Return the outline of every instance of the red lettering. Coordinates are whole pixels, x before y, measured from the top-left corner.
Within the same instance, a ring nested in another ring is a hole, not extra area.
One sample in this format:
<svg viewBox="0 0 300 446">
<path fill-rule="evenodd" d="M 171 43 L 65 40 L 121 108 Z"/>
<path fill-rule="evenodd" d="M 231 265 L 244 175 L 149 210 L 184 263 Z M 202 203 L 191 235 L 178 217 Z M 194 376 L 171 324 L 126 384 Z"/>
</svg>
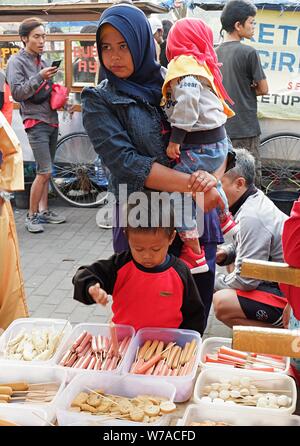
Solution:
<svg viewBox="0 0 300 446">
<path fill-rule="evenodd" d="M 292 82 L 290 82 L 292 81 L 288 82 L 287 90 L 288 88 L 288 90 L 292 89 Z"/>
<path fill-rule="evenodd" d="M 83 48 L 79 46 L 76 46 L 72 48 L 74 58 L 81 58 L 83 55 Z"/>
<path fill-rule="evenodd" d="M 98 65 L 96 61 L 89 61 L 88 67 L 88 71 L 91 73 L 97 73 L 98 67 Z"/>
<path fill-rule="evenodd" d="M 80 60 L 78 64 L 78 72 L 88 72 L 87 67 L 87 62 L 84 60 Z"/>
</svg>

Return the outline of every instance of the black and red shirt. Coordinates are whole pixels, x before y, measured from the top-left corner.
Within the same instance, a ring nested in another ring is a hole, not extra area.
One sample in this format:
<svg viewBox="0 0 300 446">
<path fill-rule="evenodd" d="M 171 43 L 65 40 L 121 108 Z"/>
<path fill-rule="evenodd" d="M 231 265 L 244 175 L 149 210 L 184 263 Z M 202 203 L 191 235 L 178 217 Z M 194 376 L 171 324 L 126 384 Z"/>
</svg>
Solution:
<svg viewBox="0 0 300 446">
<path fill-rule="evenodd" d="M 137 330 L 144 327 L 183 328 L 197 330 L 202 336 L 204 329 L 204 306 L 193 278 L 187 266 L 180 259 L 170 254 L 163 264 L 151 269 L 146 269 L 134 261 L 130 252 L 127 251 L 119 254 L 115 254 L 108 259 L 96 262 L 89 266 L 81 266 L 73 278 L 74 290 L 74 299 L 88 305 L 95 303 L 88 291 L 89 287 L 98 282 L 105 291 L 113 296 L 113 323 L 131 325 Z"/>
</svg>

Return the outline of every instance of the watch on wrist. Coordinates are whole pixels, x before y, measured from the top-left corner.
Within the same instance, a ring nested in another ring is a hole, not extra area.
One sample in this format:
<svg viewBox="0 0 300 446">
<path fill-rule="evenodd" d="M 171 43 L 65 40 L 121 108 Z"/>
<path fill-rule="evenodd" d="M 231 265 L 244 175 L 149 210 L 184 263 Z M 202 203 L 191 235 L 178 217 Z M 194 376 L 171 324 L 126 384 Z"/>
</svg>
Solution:
<svg viewBox="0 0 300 446">
<path fill-rule="evenodd" d="M 0 198 L 4 199 L 6 201 L 10 201 L 13 197 L 14 196 L 10 193 L 5 191 L 0 191 Z"/>
</svg>

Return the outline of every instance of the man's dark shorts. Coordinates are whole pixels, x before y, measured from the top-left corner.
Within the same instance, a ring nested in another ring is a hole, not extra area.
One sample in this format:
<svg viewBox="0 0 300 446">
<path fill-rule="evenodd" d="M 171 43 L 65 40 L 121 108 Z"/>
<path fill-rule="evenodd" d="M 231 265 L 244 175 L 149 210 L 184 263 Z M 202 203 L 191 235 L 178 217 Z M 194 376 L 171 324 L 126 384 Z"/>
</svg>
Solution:
<svg viewBox="0 0 300 446">
<path fill-rule="evenodd" d="M 57 144 L 58 134 L 58 128 L 42 122 L 26 130 L 30 145 L 32 149 L 36 164 L 37 173 L 41 174 L 52 173 L 52 164 L 55 154 Z"/>
<path fill-rule="evenodd" d="M 237 295 L 239 303 L 247 319 L 261 321 L 261 322 L 271 324 L 278 328 L 283 326 L 282 321 L 282 316 L 283 310 L 287 302 L 279 288 L 277 284 L 267 283 L 261 283 L 256 290 L 245 292 L 237 289 Z M 266 301 L 270 301 L 270 304 L 267 304 Z"/>
</svg>

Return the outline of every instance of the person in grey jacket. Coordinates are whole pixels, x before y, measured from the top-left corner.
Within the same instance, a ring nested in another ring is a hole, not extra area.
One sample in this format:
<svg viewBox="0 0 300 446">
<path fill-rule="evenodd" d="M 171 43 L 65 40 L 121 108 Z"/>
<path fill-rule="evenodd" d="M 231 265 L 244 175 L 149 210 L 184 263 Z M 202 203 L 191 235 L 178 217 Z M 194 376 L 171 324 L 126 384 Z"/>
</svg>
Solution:
<svg viewBox="0 0 300 446">
<path fill-rule="evenodd" d="M 236 166 L 225 174 L 222 179 L 223 188 L 227 196 L 230 208 L 238 227 L 238 231 L 233 237 L 233 242 L 217 250 L 217 263 L 222 266 L 234 263 L 232 272 L 225 274 L 217 272 L 215 279 L 215 292 L 213 300 L 216 317 L 230 327 L 235 325 L 274 326 L 278 327 L 282 326 L 282 312 L 287 302 L 277 284 L 264 282 L 256 279 L 241 277 L 240 272 L 243 259 L 248 258 L 278 262 L 283 262 L 283 252 L 281 238 L 284 223 L 287 218 L 262 191 L 254 187 L 255 175 L 255 158 L 245 149 L 236 149 Z"/>
<path fill-rule="evenodd" d="M 45 30 L 41 21 L 36 18 L 28 18 L 21 23 L 19 29 L 19 35 L 25 47 L 18 53 L 10 58 L 7 67 L 7 80 L 10 86 L 13 99 L 21 104 L 20 111 L 25 129 L 35 158 L 37 169 L 37 174 L 31 188 L 30 197 L 30 208 L 26 218 L 25 226 L 29 232 L 36 233 L 44 231 L 42 223 L 62 223 L 66 220 L 54 212 L 48 210 L 48 195 L 49 181 L 52 169 L 52 163 L 56 149 L 58 134 L 58 115 L 56 110 L 52 110 L 50 106 L 50 96 L 39 103 L 33 99 L 45 81 L 51 80 L 57 72 L 58 68 L 47 66 L 46 62 L 42 57 L 46 36 Z"/>
</svg>

